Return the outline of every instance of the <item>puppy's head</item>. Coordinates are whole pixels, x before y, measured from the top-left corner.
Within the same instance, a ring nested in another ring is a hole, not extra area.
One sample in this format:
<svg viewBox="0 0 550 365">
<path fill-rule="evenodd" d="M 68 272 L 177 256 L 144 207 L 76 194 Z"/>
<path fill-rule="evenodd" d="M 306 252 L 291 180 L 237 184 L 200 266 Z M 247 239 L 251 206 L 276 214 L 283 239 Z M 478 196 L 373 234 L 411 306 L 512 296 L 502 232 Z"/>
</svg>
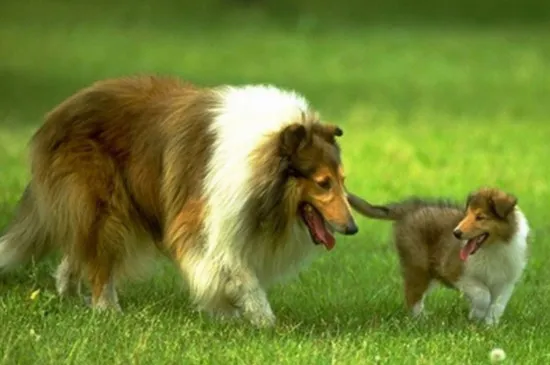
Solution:
<svg viewBox="0 0 550 365">
<path fill-rule="evenodd" d="M 469 255 L 473 255 L 483 245 L 493 244 L 499 242 L 506 242 L 513 234 L 515 217 L 513 213 L 517 203 L 517 199 L 515 196 L 494 188 L 481 188 L 468 196 L 466 204 L 466 214 L 453 231 L 454 236 L 458 239 L 465 241 L 465 245 L 461 251 L 461 259 L 466 260 Z"/>
<path fill-rule="evenodd" d="M 317 122 L 307 124 L 303 123 L 293 124 L 285 128 L 280 134 L 280 153 L 283 159 L 289 177 L 295 185 L 298 197 L 297 212 L 315 244 L 323 244 L 329 250 L 333 248 L 335 243 L 333 232 L 349 235 L 357 233 L 358 229 L 352 215 L 346 196 L 344 184 L 344 174 L 340 154 L 340 149 L 336 141 L 336 137 L 342 136 L 343 132 L 339 127 L 332 125 L 325 125 Z"/>
</svg>

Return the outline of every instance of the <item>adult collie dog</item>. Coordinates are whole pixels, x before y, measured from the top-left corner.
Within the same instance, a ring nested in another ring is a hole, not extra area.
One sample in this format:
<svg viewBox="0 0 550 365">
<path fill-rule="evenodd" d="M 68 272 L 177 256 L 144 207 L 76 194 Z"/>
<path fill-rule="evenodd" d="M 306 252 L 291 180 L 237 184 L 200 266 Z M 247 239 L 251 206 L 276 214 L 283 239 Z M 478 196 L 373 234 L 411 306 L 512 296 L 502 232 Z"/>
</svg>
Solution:
<svg viewBox="0 0 550 365">
<path fill-rule="evenodd" d="M 297 93 L 263 85 L 207 88 L 194 87 L 169 78 L 139 76 L 100 81 L 74 94 L 51 111 L 31 141 L 31 179 L 19 203 L 17 215 L 0 241 L 0 267 L 6 269 L 58 248 L 64 255 L 55 275 L 59 295 L 71 294 L 84 279 L 90 284 L 92 308 L 120 310 L 115 287 L 121 278 L 141 272 L 143 259 L 151 258 L 159 251 L 172 259 L 180 268 L 194 303 L 201 309 L 215 314 L 241 315 L 256 326 L 272 326 L 276 320 L 264 291 L 273 282 L 299 267 L 311 253 L 323 247 L 330 249 L 335 245 L 334 232 L 353 236 L 358 231 L 347 200 L 340 150 L 335 138 L 342 135 L 342 130 L 334 125 L 323 124 L 305 99 Z"/>
</svg>

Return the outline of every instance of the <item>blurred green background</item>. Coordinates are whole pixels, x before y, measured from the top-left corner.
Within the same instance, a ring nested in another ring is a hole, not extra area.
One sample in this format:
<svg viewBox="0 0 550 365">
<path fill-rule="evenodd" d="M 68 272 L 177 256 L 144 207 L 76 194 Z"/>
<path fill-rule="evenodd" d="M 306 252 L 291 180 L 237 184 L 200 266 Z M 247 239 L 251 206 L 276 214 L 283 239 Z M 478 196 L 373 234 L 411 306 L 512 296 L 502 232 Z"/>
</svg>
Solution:
<svg viewBox="0 0 550 365">
<path fill-rule="evenodd" d="M 509 64 L 505 71 L 515 75 L 513 59 L 503 59 L 498 50 L 520 41 L 527 47 L 545 40 L 550 28 L 550 3 L 536 0 L 432 1 L 397 0 L 385 1 L 270 0 L 138 1 L 111 1 L 7 0 L 0 5 L 0 113 L 14 118 L 19 115 L 33 119 L 73 91 L 94 79 L 138 72 L 175 73 L 202 84 L 257 82 L 272 82 L 300 89 L 329 107 L 342 105 L 340 92 L 320 93 L 321 88 L 339 87 L 346 82 L 346 91 L 365 102 L 385 103 L 404 102 L 411 97 L 406 83 L 439 83 L 438 87 L 450 87 L 451 94 L 459 92 L 448 81 L 470 83 L 471 70 L 463 67 L 479 61 Z M 485 78 L 499 78 L 498 69 L 488 69 Z M 452 95 L 447 95 L 440 107 L 451 107 Z M 490 100 L 488 105 L 477 105 L 481 109 L 489 109 L 496 100 Z M 470 95 L 460 95 L 462 102 L 471 103 Z M 390 79 L 401 79 L 398 86 Z M 494 99 L 501 100 L 500 89 Z M 481 52 L 471 52 L 470 47 L 475 47 Z M 519 56 L 510 49 L 510 57 Z M 24 102 L 33 98 L 32 106 Z"/>
</svg>

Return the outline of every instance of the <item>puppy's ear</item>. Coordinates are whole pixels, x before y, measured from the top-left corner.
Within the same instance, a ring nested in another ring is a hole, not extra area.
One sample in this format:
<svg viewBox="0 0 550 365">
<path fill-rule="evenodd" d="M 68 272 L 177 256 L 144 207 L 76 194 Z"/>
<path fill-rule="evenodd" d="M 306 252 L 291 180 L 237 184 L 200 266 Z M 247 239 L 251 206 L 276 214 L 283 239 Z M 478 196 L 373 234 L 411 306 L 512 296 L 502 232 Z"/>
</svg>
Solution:
<svg viewBox="0 0 550 365">
<path fill-rule="evenodd" d="M 288 126 L 281 132 L 280 139 L 280 151 L 282 156 L 290 156 L 297 152 L 307 141 L 307 132 L 306 127 L 302 124 L 293 124 Z"/>
<path fill-rule="evenodd" d="M 493 196 L 490 201 L 491 203 L 491 207 L 498 217 L 503 219 L 507 218 L 517 204 L 518 199 L 514 195 L 502 193 L 496 196 Z"/>
</svg>

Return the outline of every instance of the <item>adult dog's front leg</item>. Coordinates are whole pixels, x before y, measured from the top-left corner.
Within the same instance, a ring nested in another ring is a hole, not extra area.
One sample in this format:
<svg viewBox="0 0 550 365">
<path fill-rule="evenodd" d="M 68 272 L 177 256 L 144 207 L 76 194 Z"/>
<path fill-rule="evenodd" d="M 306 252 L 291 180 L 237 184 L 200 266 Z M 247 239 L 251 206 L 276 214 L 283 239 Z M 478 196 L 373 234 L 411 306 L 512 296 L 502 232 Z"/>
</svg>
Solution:
<svg viewBox="0 0 550 365">
<path fill-rule="evenodd" d="M 272 310 L 265 291 L 261 286 L 256 276 L 247 270 L 242 269 L 231 272 L 225 287 L 225 292 L 228 297 L 239 310 L 243 317 L 255 326 L 260 328 L 271 327 L 275 325 L 276 318 Z"/>
</svg>

